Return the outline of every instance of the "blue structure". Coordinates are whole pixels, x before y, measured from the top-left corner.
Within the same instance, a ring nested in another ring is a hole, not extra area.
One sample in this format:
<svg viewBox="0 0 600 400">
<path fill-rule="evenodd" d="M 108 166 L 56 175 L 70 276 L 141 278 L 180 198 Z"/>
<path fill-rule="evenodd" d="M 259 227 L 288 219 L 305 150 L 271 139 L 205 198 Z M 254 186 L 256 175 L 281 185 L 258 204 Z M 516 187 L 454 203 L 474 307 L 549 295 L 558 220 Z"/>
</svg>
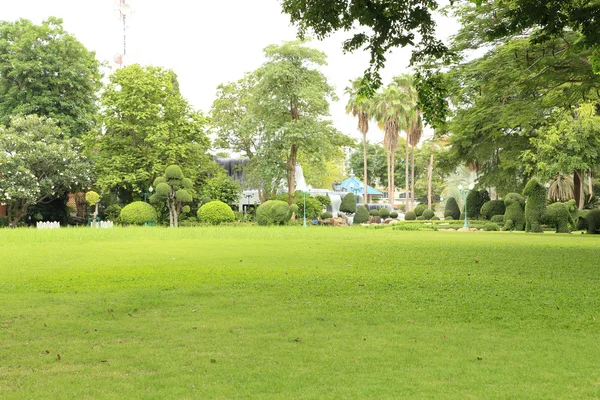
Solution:
<svg viewBox="0 0 600 400">
<path fill-rule="evenodd" d="M 349 192 L 353 192 L 356 194 L 364 196 L 364 183 L 356 178 L 354 174 L 351 174 L 349 178 L 346 179 L 342 182 L 336 185 L 336 191 Z M 367 196 L 383 196 L 382 192 L 368 185 L 367 186 Z"/>
</svg>

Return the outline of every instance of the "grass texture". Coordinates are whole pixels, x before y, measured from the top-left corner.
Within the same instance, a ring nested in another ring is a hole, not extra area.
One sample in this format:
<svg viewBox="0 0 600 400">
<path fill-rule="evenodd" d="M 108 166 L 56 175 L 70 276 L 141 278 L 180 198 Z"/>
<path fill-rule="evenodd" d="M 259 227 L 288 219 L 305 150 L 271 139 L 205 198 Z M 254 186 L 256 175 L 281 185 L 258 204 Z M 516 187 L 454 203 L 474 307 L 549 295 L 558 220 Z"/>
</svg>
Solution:
<svg viewBox="0 0 600 400">
<path fill-rule="evenodd" d="M 251 226 L 247 227 L 70 229 L 49 231 L 26 229 L 0 230 L 0 399 L 80 398 L 217 399 L 226 398 L 297 399 L 337 398 L 501 399 L 600 398 L 600 239 L 595 236 L 496 232 L 410 232 L 387 229 Z"/>
</svg>

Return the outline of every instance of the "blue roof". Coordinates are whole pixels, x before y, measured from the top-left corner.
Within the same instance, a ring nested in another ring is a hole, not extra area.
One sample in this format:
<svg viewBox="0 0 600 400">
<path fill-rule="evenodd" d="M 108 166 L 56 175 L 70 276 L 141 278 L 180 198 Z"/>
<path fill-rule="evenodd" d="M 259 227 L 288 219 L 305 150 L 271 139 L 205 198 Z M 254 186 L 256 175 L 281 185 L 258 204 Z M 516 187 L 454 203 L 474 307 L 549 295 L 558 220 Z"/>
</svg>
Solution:
<svg viewBox="0 0 600 400">
<path fill-rule="evenodd" d="M 351 185 L 352 185 L 355 191 L 359 188 L 363 187 L 358 194 L 364 194 L 364 184 L 353 175 L 352 175 L 338 185 L 338 190 L 352 192 Z M 367 195 L 383 195 L 383 193 L 372 187 L 367 184 Z"/>
</svg>

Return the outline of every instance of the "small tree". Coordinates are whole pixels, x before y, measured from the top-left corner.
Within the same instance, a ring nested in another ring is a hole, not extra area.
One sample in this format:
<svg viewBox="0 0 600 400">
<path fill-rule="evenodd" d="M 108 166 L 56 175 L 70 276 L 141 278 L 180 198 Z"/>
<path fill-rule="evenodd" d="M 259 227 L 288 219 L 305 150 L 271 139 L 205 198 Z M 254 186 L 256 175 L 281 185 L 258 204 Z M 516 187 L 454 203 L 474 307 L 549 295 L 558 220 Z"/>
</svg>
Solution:
<svg viewBox="0 0 600 400">
<path fill-rule="evenodd" d="M 165 202 L 169 213 L 170 227 L 178 227 L 178 220 L 184 204 L 192 200 L 193 183 L 190 178 L 185 178 L 180 167 L 176 165 L 172 165 L 167 167 L 163 176 L 156 178 L 154 182 L 155 192 L 150 198 L 151 203 L 160 203 Z"/>
<path fill-rule="evenodd" d="M 94 226 L 96 222 L 96 219 L 98 215 L 98 206 L 100 198 L 100 197 L 97 192 L 93 191 L 90 191 L 85 194 L 86 203 L 87 202 L 89 206 L 94 206 L 95 208 L 94 212 L 92 216 L 92 226 Z"/>
</svg>

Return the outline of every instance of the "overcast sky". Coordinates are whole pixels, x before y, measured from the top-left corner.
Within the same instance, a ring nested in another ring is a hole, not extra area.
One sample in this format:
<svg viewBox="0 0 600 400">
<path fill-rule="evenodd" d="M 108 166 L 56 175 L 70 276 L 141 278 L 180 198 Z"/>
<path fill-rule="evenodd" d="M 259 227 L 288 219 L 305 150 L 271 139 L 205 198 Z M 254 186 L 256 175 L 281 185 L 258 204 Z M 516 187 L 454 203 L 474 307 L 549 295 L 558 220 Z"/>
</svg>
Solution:
<svg viewBox="0 0 600 400">
<path fill-rule="evenodd" d="M 126 64 L 134 63 L 158 65 L 174 69 L 178 76 L 182 93 L 195 108 L 208 112 L 214 99 L 217 86 L 221 83 L 240 79 L 244 73 L 258 68 L 264 61 L 262 50 L 267 45 L 295 39 L 297 31 L 289 22 L 289 16 L 281 13 L 280 0 L 127 0 L 133 14 L 127 18 L 127 53 Z M 11 21 L 23 18 L 39 23 L 52 15 L 64 19 L 63 26 L 89 49 L 96 52 L 97 58 L 115 68 L 114 56 L 123 52 L 123 32 L 118 10 L 120 0 L 0 0 L 1 19 Z M 336 89 L 340 100 L 331 106 L 332 119 L 339 130 L 354 137 L 361 137 L 356 128 L 356 120 L 344 112 L 347 99 L 343 94 L 348 81 L 361 75 L 368 65 L 369 54 L 362 51 L 343 55 L 340 44 L 349 35 L 341 33 L 320 42 L 315 40 L 310 44 L 328 54 L 328 66 L 322 69 Z M 385 84 L 394 76 L 407 71 L 410 49 L 398 49 L 388 56 L 388 61 L 383 74 Z M 447 19 L 439 19 L 438 37 L 445 38 L 456 30 L 457 24 Z M 370 141 L 380 141 L 383 136 L 381 132 L 369 132 Z"/>
</svg>

